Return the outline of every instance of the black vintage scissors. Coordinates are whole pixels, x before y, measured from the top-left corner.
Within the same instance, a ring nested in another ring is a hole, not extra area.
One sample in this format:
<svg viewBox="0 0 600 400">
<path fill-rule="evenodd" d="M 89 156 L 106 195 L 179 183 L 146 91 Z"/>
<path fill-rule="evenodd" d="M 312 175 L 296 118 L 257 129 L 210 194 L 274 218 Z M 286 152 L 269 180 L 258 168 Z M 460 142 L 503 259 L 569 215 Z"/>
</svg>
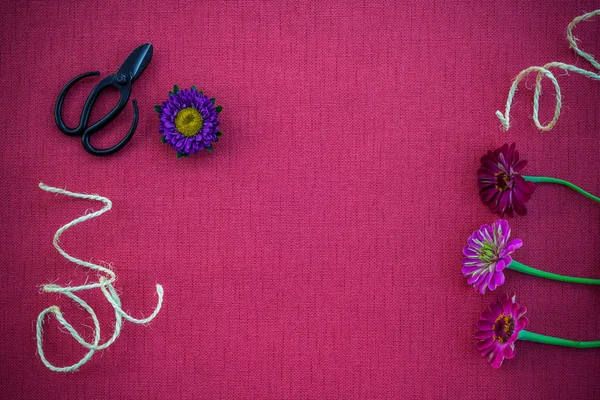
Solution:
<svg viewBox="0 0 600 400">
<path fill-rule="evenodd" d="M 90 144 L 90 136 L 104 127 L 117 117 L 126 106 L 131 92 L 132 84 L 142 73 L 152 58 L 153 47 L 149 42 L 138 47 L 129 55 L 116 74 L 112 74 L 103 79 L 95 86 L 84 104 L 78 127 L 73 129 L 66 126 L 62 119 L 62 104 L 69 89 L 78 81 L 86 77 L 100 75 L 98 71 L 84 73 L 74 78 L 63 88 L 58 97 L 55 108 L 55 118 L 58 128 L 65 134 L 71 136 L 81 136 L 84 149 L 92 155 L 103 156 L 115 153 L 126 145 L 135 132 L 138 120 L 138 109 L 136 100 L 132 101 L 134 112 L 133 121 L 128 133 L 120 142 L 111 148 L 103 149 L 97 149 Z M 92 108 L 99 94 L 106 88 L 111 86 L 117 88 L 120 93 L 120 98 L 116 106 L 106 115 L 90 126 L 87 126 Z"/>
</svg>

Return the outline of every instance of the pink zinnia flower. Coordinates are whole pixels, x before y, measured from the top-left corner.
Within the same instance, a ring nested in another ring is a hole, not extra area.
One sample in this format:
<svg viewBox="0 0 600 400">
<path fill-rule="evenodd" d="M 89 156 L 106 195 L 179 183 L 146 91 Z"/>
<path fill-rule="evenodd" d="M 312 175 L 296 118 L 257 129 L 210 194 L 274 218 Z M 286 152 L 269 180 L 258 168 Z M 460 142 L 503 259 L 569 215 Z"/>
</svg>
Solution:
<svg viewBox="0 0 600 400">
<path fill-rule="evenodd" d="M 511 254 L 523 244 L 521 239 L 514 239 L 509 241 L 511 230 L 506 220 L 499 220 L 489 225 L 482 225 L 479 230 L 474 231 L 468 240 L 467 244 L 463 249 L 463 254 L 465 257 L 462 261 L 462 274 L 468 279 L 467 283 L 474 286 L 475 290 L 479 291 L 481 294 L 485 294 L 487 288 L 494 290 L 505 282 L 505 277 L 503 271 L 512 261 Z"/>
<path fill-rule="evenodd" d="M 495 213 L 502 217 L 506 216 L 513 217 L 515 212 L 519 215 L 526 215 L 527 211 L 525 204 L 530 198 L 535 189 L 535 183 L 525 180 L 521 175 L 521 171 L 527 164 L 527 160 L 519 160 L 519 153 L 515 148 L 516 146 L 514 142 L 512 145 L 504 144 L 502 147 L 488 153 L 481 158 L 481 166 L 478 170 L 478 179 L 479 191 L 482 201 Z"/>
<path fill-rule="evenodd" d="M 524 316 L 526 312 L 526 308 L 519 305 L 516 301 L 515 296 L 511 297 L 504 295 L 499 298 L 497 302 L 490 303 L 489 308 L 480 315 L 480 319 L 476 324 L 477 330 L 473 336 L 478 340 L 477 347 L 483 357 L 487 358 L 493 368 L 499 368 L 505 358 L 510 359 L 514 357 L 515 353 L 515 348 L 514 344 L 518 337 L 520 332 L 526 328 L 528 321 Z"/>
</svg>

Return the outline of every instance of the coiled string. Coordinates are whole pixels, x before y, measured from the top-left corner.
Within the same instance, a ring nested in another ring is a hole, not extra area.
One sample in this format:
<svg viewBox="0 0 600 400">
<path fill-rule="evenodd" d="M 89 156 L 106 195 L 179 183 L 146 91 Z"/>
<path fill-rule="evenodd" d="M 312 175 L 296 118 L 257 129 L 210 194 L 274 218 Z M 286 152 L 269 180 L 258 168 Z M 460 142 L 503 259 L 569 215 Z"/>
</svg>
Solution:
<svg viewBox="0 0 600 400">
<path fill-rule="evenodd" d="M 53 284 L 43 285 L 43 291 L 63 294 L 81 306 L 92 318 L 94 325 L 94 338 L 92 344 L 86 341 L 63 316 L 58 306 L 52 306 L 42 311 L 38 317 L 36 327 L 37 348 L 41 359 L 45 366 L 54 372 L 68 372 L 76 370 L 87 362 L 97 350 L 101 350 L 110 346 L 119 336 L 124 319 L 137 324 L 146 324 L 153 320 L 161 309 L 164 292 L 163 287 L 159 284 L 155 285 L 158 296 L 158 302 L 152 314 L 148 318 L 138 319 L 132 317 L 123 311 L 120 299 L 113 286 L 116 276 L 113 271 L 102 266 L 73 257 L 64 251 L 59 244 L 60 235 L 71 227 L 85 221 L 101 215 L 112 208 L 112 204 L 109 199 L 101 196 L 76 193 L 53 187 L 40 183 L 39 187 L 43 190 L 76 198 L 100 201 L 104 203 L 104 207 L 100 210 L 84 215 L 70 222 L 58 229 L 54 236 L 53 245 L 62 256 L 72 262 L 98 272 L 100 276 L 98 283 L 94 283 L 77 286 L 61 286 Z M 76 341 L 89 350 L 78 362 L 70 366 L 60 367 L 54 366 L 47 360 L 43 351 L 43 322 L 47 314 L 53 314 L 57 320 L 71 335 Z M 112 337 L 104 343 L 100 345 L 100 324 L 94 311 L 84 300 L 77 296 L 75 292 L 94 289 L 100 288 L 108 301 L 113 306 L 115 313 L 115 327 Z"/>
<path fill-rule="evenodd" d="M 550 131 L 559 119 L 562 102 L 560 87 L 554 75 L 549 68 L 558 68 L 568 71 L 574 72 L 595 80 L 600 80 L 600 74 L 579 68 L 572 65 L 559 62 L 551 62 L 541 67 L 537 66 L 530 67 L 520 72 L 514 80 L 509 91 L 504 115 L 500 111 L 496 111 L 496 115 L 500 120 L 505 131 L 509 129 L 510 125 L 510 111 L 513 99 L 518 85 L 521 80 L 531 72 L 537 72 L 533 103 L 533 120 L 537 128 L 542 131 Z M 539 120 L 539 100 L 542 88 L 540 83 L 545 76 L 553 83 L 556 92 L 554 116 L 550 122 L 545 125 L 541 124 Z M 592 55 L 580 50 L 577 44 L 577 38 L 573 37 L 572 29 L 581 21 L 586 20 L 600 14 L 600 10 L 596 10 L 577 17 L 567 26 L 567 39 L 570 43 L 570 47 L 580 56 L 587 60 L 595 69 L 600 70 L 600 65 Z"/>
</svg>

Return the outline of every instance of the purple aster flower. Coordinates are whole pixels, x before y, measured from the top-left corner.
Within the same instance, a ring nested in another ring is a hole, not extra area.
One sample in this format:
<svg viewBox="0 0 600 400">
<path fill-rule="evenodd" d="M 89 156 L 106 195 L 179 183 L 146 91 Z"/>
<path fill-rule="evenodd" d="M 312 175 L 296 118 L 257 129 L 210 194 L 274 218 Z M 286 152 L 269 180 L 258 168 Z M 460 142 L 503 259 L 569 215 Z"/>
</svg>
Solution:
<svg viewBox="0 0 600 400">
<path fill-rule="evenodd" d="M 463 249 L 463 254 L 465 257 L 462 261 L 462 274 L 468 279 L 467 283 L 474 286 L 475 290 L 479 291 L 481 294 L 485 294 L 486 289 L 494 290 L 505 282 L 505 277 L 503 271 L 512 261 L 511 254 L 523 244 L 521 239 L 514 239 L 509 241 L 511 230 L 506 220 L 498 220 L 490 225 L 484 224 L 470 236 L 467 244 Z"/>
<path fill-rule="evenodd" d="M 212 143 L 217 141 L 221 133 L 218 129 L 218 115 L 221 111 L 222 107 L 214 105 L 216 99 L 208 97 L 194 87 L 181 90 L 175 86 L 168 99 L 159 106 L 155 106 L 155 110 L 159 113 L 160 118 L 159 131 L 162 136 L 162 141 L 171 145 L 177 152 L 178 157 L 186 157 L 190 154 L 194 154 L 203 149 L 213 151 Z"/>
<path fill-rule="evenodd" d="M 535 183 L 525 180 L 521 175 L 521 171 L 527 164 L 527 160 L 519 160 L 519 152 L 515 150 L 516 146 L 514 142 L 512 145 L 504 144 L 502 147 L 488 153 L 481 158 L 481 166 L 478 170 L 478 179 L 479 191 L 482 201 L 495 213 L 502 217 L 506 216 L 513 217 L 515 212 L 519 215 L 526 215 L 527 211 L 525 204 L 530 198 L 535 189 Z"/>
<path fill-rule="evenodd" d="M 510 359 L 514 357 L 515 353 L 515 348 L 514 343 L 518 338 L 521 331 L 525 329 L 528 323 L 528 319 L 524 316 L 526 312 L 526 308 L 519 305 L 516 301 L 515 296 L 510 297 L 506 294 L 498 298 L 498 302 L 490 303 L 488 309 L 481 314 L 479 319 L 476 324 L 477 330 L 473 336 L 478 340 L 476 347 L 481 353 L 482 357 L 486 357 L 490 363 L 494 368 L 499 368 L 505 358 Z"/>
</svg>

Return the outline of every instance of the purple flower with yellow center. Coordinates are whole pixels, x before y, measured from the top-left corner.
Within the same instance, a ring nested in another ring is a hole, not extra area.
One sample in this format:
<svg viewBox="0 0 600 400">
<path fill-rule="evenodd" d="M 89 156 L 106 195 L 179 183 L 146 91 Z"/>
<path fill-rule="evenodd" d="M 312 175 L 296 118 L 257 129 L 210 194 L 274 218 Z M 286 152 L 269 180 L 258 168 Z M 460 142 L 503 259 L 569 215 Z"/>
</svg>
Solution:
<svg viewBox="0 0 600 400">
<path fill-rule="evenodd" d="M 484 155 L 481 159 L 481 165 L 477 172 L 478 176 L 479 193 L 483 202 L 495 213 L 502 217 L 506 216 L 513 217 L 515 213 L 519 215 L 526 215 L 527 211 L 525 204 L 530 198 L 536 187 L 535 183 L 525 179 L 520 173 L 527 164 L 527 160 L 520 160 L 519 153 L 515 148 L 516 144 L 509 145 L 505 144 L 501 147 Z"/>
<path fill-rule="evenodd" d="M 472 286 L 483 295 L 487 289 L 494 290 L 505 282 L 505 277 L 503 271 L 512 261 L 511 254 L 523 244 L 521 239 L 514 239 L 509 241 L 511 230 L 506 220 L 498 220 L 490 225 L 486 224 L 482 225 L 479 230 L 474 231 L 468 239 L 467 245 L 463 249 L 462 274 L 468 279 L 467 283 Z"/>
<path fill-rule="evenodd" d="M 178 86 L 175 86 L 168 99 L 159 106 L 154 107 L 160 117 L 159 131 L 163 142 L 172 146 L 177 152 L 177 157 L 186 157 L 191 154 L 195 154 L 200 150 L 204 150 L 213 151 L 212 143 L 217 142 L 221 133 L 218 129 L 219 124 L 218 116 L 222 109 L 222 106 L 215 106 L 215 99 L 205 95 L 194 86 L 190 89 L 179 90 Z"/>
<path fill-rule="evenodd" d="M 526 328 L 528 321 L 525 316 L 526 308 L 517 304 L 515 296 L 510 297 L 505 294 L 499 298 L 497 302 L 490 303 L 488 309 L 481 314 L 476 326 L 478 329 L 473 336 L 478 340 L 476 347 L 481 353 L 482 357 L 487 358 L 493 368 L 499 368 L 502 364 L 505 358 L 510 359 L 514 357 L 515 353 L 515 342 L 519 337 L 520 332 Z"/>
</svg>

